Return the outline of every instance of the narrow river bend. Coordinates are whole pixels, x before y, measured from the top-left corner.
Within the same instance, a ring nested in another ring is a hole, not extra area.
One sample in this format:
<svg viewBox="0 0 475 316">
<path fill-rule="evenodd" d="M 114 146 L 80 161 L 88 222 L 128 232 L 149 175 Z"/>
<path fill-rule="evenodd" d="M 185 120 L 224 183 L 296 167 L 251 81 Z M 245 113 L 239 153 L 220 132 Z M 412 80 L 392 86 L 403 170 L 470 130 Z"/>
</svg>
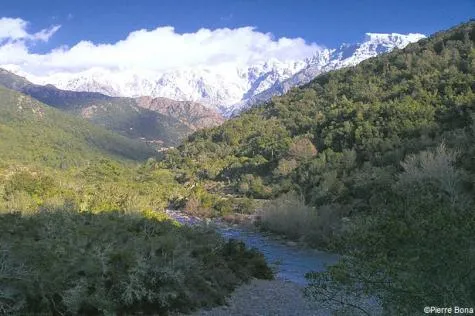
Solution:
<svg viewBox="0 0 475 316">
<path fill-rule="evenodd" d="M 337 255 L 310 249 L 302 249 L 296 246 L 290 245 L 269 235 L 265 235 L 259 232 L 237 226 L 233 226 L 220 223 L 215 223 L 216 230 L 225 238 L 229 239 L 231 238 L 243 241 L 248 247 L 255 248 L 262 252 L 270 266 L 272 266 L 277 272 L 277 278 L 293 282 L 302 285 L 306 285 L 305 273 L 312 271 L 321 271 L 325 270 L 326 266 L 335 263 L 338 259 Z M 178 211 L 171 210 L 167 210 L 167 214 L 182 224 L 191 225 L 200 224 L 201 220 L 196 218 L 190 217 Z"/>
</svg>

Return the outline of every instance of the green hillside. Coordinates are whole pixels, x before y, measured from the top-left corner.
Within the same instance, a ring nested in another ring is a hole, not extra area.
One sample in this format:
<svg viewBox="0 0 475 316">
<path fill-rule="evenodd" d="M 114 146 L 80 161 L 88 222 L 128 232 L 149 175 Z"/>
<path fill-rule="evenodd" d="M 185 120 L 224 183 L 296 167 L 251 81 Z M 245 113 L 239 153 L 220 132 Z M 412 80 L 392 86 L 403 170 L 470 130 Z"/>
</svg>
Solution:
<svg viewBox="0 0 475 316">
<path fill-rule="evenodd" d="M 180 118 L 164 115 L 152 110 L 145 109 L 137 105 L 137 101 L 132 98 L 125 98 L 111 97 L 98 93 L 67 91 L 58 89 L 50 85 L 45 86 L 35 85 L 23 78 L 0 68 L 0 85 L 5 87 L 28 95 L 46 104 L 85 118 L 98 125 L 132 139 L 140 139 L 158 143 L 165 146 L 175 146 L 185 137 L 193 131 L 181 122 Z"/>
<path fill-rule="evenodd" d="M 53 167 L 83 165 L 85 161 L 109 157 L 121 160 L 144 160 L 154 155 L 154 151 L 149 147 L 140 143 L 112 133 L 85 121 L 44 105 L 32 98 L 0 86 L 0 131 L 2 140 L 0 144 L 0 159 L 5 163 L 10 161 L 21 162 L 35 162 Z"/>
<path fill-rule="evenodd" d="M 115 134 L 79 118 L 74 117 L 17 92 L 0 87 L 0 315 L 58 315 L 167 314 L 171 312 L 187 312 L 203 306 L 212 306 L 224 302 L 225 297 L 238 285 L 254 277 L 268 279 L 274 277 L 262 255 L 238 242 L 225 242 L 211 229 L 184 227 L 171 220 L 162 212 L 172 200 L 183 198 L 187 191 L 176 182 L 173 172 L 156 166 L 151 158 L 157 153 L 146 145 Z"/>
<path fill-rule="evenodd" d="M 65 203 L 74 203 L 84 209 L 99 211 L 117 209 L 118 205 L 125 203 L 135 190 L 133 180 L 140 162 L 155 156 L 156 152 L 145 144 L 121 136 L 43 104 L 36 100 L 17 92 L 0 87 L 0 197 L 0 210 L 14 210 L 33 211 L 42 206 L 59 206 Z M 144 209 L 146 204 L 149 209 L 154 209 L 155 204 L 162 208 L 167 202 L 167 197 L 157 194 L 157 202 L 151 202 L 154 198 L 149 198 L 141 204 L 137 199 L 137 209 Z M 138 198 L 156 190 L 156 186 L 150 185 L 150 191 L 144 191 Z M 170 196 L 174 188 L 170 188 Z"/>
<path fill-rule="evenodd" d="M 180 144 L 183 139 L 194 131 L 181 122 L 176 118 L 145 109 L 138 106 L 136 100 L 131 98 L 109 98 L 105 100 L 95 101 L 90 103 L 86 106 L 72 112 L 87 119 L 93 123 L 132 139 L 138 139 L 149 142 L 156 143 L 161 147 L 176 146 Z"/>
<path fill-rule="evenodd" d="M 194 184 L 197 189 L 191 206 L 200 211 L 213 206 L 206 191 L 216 195 L 231 194 L 235 196 L 276 200 L 263 206 L 261 227 L 322 247 L 328 247 L 346 255 L 344 260 L 326 273 L 308 275 L 313 284 L 308 293 L 324 302 L 341 304 L 349 314 L 362 313 L 365 309 L 356 309 L 341 293 L 369 295 L 380 299 L 386 315 L 415 315 L 421 313 L 422 307 L 436 304 L 474 306 L 475 300 L 474 245 L 475 203 L 475 21 L 471 21 L 388 54 L 367 60 L 356 66 L 321 75 L 305 86 L 295 89 L 216 128 L 195 133 L 177 150 L 169 151 L 164 161 L 167 166 L 182 173 L 181 181 Z M 219 203 L 213 205 L 218 212 L 230 211 Z"/>
<path fill-rule="evenodd" d="M 474 80 L 473 21 L 452 30 L 438 34 L 400 50 L 365 61 L 356 66 L 322 75 L 306 85 L 223 124 L 219 127 L 194 133 L 178 150 L 168 152 L 168 162 L 171 168 L 180 168 L 191 176 L 191 182 L 219 182 L 227 187 L 223 190 L 239 195 L 257 198 L 272 198 L 290 190 L 296 190 L 304 195 L 306 202 L 315 205 L 327 203 L 346 203 L 353 199 L 364 199 L 371 195 L 371 190 L 353 191 L 357 177 L 366 176 L 359 171 L 365 167 L 393 168 L 390 174 L 399 169 L 399 163 L 406 155 L 434 146 L 454 133 L 465 131 L 471 125 L 474 100 Z"/>
</svg>

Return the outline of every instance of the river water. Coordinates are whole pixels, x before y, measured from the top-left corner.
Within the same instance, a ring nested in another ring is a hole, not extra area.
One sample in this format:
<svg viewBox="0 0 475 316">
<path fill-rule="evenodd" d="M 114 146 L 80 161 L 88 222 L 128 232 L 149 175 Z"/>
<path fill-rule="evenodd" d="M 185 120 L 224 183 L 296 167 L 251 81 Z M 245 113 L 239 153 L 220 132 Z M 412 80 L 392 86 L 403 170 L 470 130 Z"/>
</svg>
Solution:
<svg viewBox="0 0 475 316">
<path fill-rule="evenodd" d="M 286 280 L 303 285 L 307 284 L 305 277 L 306 273 L 312 271 L 321 271 L 325 270 L 326 266 L 335 263 L 338 259 L 337 255 L 321 251 L 310 249 L 304 249 L 295 245 L 291 245 L 270 235 L 266 235 L 260 232 L 238 226 L 227 225 L 219 222 L 217 223 L 210 223 L 224 238 L 228 239 L 233 238 L 244 242 L 248 247 L 255 248 L 262 252 L 270 266 L 276 270 L 277 274 L 277 278 Z M 195 225 L 204 222 L 199 219 L 187 216 L 177 211 L 168 210 L 167 213 L 173 218 L 182 224 L 191 225 Z"/>
</svg>

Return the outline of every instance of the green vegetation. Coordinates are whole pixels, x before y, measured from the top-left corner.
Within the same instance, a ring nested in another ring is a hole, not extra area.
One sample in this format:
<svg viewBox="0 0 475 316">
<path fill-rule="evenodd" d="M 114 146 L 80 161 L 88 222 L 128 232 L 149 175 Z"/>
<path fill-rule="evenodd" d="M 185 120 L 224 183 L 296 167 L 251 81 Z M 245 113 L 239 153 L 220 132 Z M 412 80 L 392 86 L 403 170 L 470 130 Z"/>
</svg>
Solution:
<svg viewBox="0 0 475 316">
<path fill-rule="evenodd" d="M 140 165 L 132 160 L 148 156 L 143 147 L 61 114 L 22 95 L 3 89 L 0 125 L 2 140 L 0 172 L 0 210 L 21 210 L 22 214 L 7 214 L 2 219 L 2 260 L 6 261 L 8 289 L 0 288 L 0 306 L 27 312 L 94 313 L 167 311 L 222 302 L 223 295 L 241 281 L 253 276 L 271 277 L 260 256 L 233 242 L 226 245 L 212 234 L 175 226 L 171 223 L 142 219 L 170 203 L 199 215 L 214 216 L 235 212 L 248 213 L 253 207 L 252 199 L 275 199 L 263 206 L 262 227 L 343 254 L 343 259 L 326 272 L 309 274 L 308 294 L 324 303 L 335 303 L 350 314 L 367 313 L 367 306 L 353 299 L 370 297 L 379 301 L 385 315 L 420 315 L 424 306 L 475 306 L 474 228 L 475 218 L 475 22 L 471 21 L 389 54 L 368 60 L 356 66 L 319 76 L 312 82 L 220 126 L 195 133 L 178 149 L 166 151 L 158 161 L 151 159 Z M 65 271 L 65 275 L 51 276 L 41 261 L 20 265 L 30 253 L 59 259 L 57 270 Z M 100 258 L 107 258 L 106 271 L 96 266 L 71 269 L 75 262 L 94 262 Z M 97 256 L 84 238 L 99 234 Z M 78 249 L 69 263 L 62 255 L 71 251 Z M 203 296 L 196 296 L 196 289 L 203 289 Z"/>
<path fill-rule="evenodd" d="M 156 210 L 163 209 L 169 197 L 178 194 L 178 186 L 169 172 L 157 170 L 146 164 L 139 166 L 136 162 L 155 155 L 154 151 L 146 145 L 117 135 L 44 105 L 31 98 L 10 90 L 0 87 L 0 132 L 1 136 L 0 149 L 0 210 L 10 210 L 33 211 L 42 206 L 59 206 L 65 203 L 73 203 L 83 210 L 100 211 L 119 209 L 147 209 Z"/>
<path fill-rule="evenodd" d="M 127 98 L 111 97 L 98 93 L 67 91 L 58 89 L 50 85 L 45 86 L 35 85 L 25 79 L 0 68 L 0 86 L 26 94 L 46 104 L 61 110 L 86 118 L 97 125 L 132 139 L 142 139 L 157 142 L 161 145 L 168 146 L 175 146 L 192 131 L 189 127 L 177 118 L 165 115 L 140 107 L 135 99 Z"/>
<path fill-rule="evenodd" d="M 273 198 L 290 191 L 296 191 L 310 205 L 316 207 L 329 207 L 340 213 L 339 218 L 367 210 L 370 198 L 382 188 L 393 182 L 395 174 L 401 169 L 400 163 L 407 155 L 435 147 L 443 141 L 450 147 L 464 147 L 462 167 L 472 170 L 474 165 L 470 160 L 472 113 L 474 109 L 475 97 L 473 90 L 475 59 L 473 44 L 473 21 L 456 28 L 410 45 L 405 49 L 365 61 L 357 66 L 321 75 L 307 85 L 250 111 L 216 128 L 200 131 L 190 136 L 184 144 L 175 150 L 168 151 L 164 160 L 167 167 L 183 175 L 183 183 L 212 189 L 207 192 L 253 198 Z"/>
<path fill-rule="evenodd" d="M 455 166 L 460 157 L 458 153 L 448 149 L 442 144 L 435 149 L 408 156 L 401 165 L 403 170 L 396 175 L 396 180 L 388 190 L 384 190 L 373 198 L 370 212 L 358 217 L 350 224 L 346 233 L 340 242 L 340 248 L 345 254 L 344 259 L 325 273 L 316 273 L 307 275 L 311 282 L 308 294 L 329 305 L 342 304 L 352 314 L 359 314 L 354 309 L 348 308 L 352 298 L 337 295 L 341 293 L 350 293 L 358 297 L 372 296 L 380 299 L 386 315 L 412 315 L 421 313 L 422 308 L 439 302 L 448 306 L 473 306 L 475 297 L 474 249 L 475 243 L 473 232 L 475 228 L 474 196 L 464 187 L 473 181 L 473 173 L 470 177 L 466 171 Z"/>
<path fill-rule="evenodd" d="M 2 140 L 0 144 L 0 158 L 5 165 L 11 160 L 15 163 L 21 162 L 30 163 L 34 162 L 56 168 L 61 168 L 77 166 L 82 162 L 105 157 L 122 160 L 143 160 L 154 155 L 154 151 L 145 145 L 114 134 L 103 129 L 44 105 L 34 99 L 0 86 L 0 133 Z"/>
<path fill-rule="evenodd" d="M 171 201 L 183 201 L 189 192 L 175 180 L 176 175 L 170 171 L 159 167 L 153 157 L 157 153 L 143 143 L 133 141 L 47 106 L 25 95 L 0 87 L 0 314 L 94 315 L 129 314 L 166 314 L 172 311 L 187 312 L 202 306 L 210 306 L 223 303 L 226 296 L 238 285 L 253 277 L 272 278 L 272 273 L 262 255 L 235 241 L 226 242 L 210 230 L 203 228 L 187 228 L 169 220 L 162 212 Z"/>
<path fill-rule="evenodd" d="M 224 298 L 240 283 L 252 277 L 273 278 L 261 254 L 246 249 L 242 244 L 231 241 L 225 243 L 211 230 L 182 227 L 172 222 L 149 215 L 113 212 L 96 214 L 61 209 L 52 211 L 44 210 L 34 215 L 8 214 L 0 216 L 0 313 L 4 314 L 93 315 L 130 314 L 164 315 L 171 311 L 186 312 L 200 306 L 211 306 L 224 303 Z"/>
<path fill-rule="evenodd" d="M 346 259 L 326 273 L 308 275 L 313 283 L 310 293 L 319 298 L 334 298 L 335 293 L 362 293 L 379 299 L 386 314 L 420 314 L 424 305 L 471 306 L 475 305 L 473 251 L 475 242 L 473 237 L 475 181 L 475 22 L 471 21 L 398 50 L 363 62 L 357 66 L 321 75 L 304 87 L 293 90 L 216 128 L 195 133 L 177 150 L 169 151 L 164 160 L 167 167 L 183 174 L 187 185 L 209 188 L 208 192 L 218 195 L 231 194 L 238 197 L 259 198 L 275 198 L 292 191 L 304 201 L 283 197 L 265 207 L 263 227 L 345 254 Z M 284 206 L 292 206 L 294 218 Z M 363 311 L 355 308 L 349 314 Z"/>
<path fill-rule="evenodd" d="M 87 118 L 93 123 L 132 139 L 141 139 L 147 141 L 154 141 L 159 143 L 159 147 L 174 146 L 180 144 L 182 139 L 193 131 L 177 119 L 169 116 L 163 115 L 154 111 L 148 110 L 137 106 L 135 99 L 129 98 L 111 98 L 106 100 L 93 103 L 94 105 L 82 109 L 79 114 Z"/>
</svg>

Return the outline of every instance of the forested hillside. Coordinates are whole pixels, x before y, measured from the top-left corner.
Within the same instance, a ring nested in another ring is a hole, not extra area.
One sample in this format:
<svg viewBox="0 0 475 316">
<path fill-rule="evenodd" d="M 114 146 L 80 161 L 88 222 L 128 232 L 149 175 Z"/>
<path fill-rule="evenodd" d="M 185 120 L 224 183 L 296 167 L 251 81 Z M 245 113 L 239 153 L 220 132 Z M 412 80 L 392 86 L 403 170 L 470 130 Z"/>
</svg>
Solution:
<svg viewBox="0 0 475 316">
<path fill-rule="evenodd" d="M 0 123 L 2 140 L 0 154 L 1 159 L 5 164 L 11 160 L 18 162 L 36 162 L 54 167 L 77 166 L 83 164 L 85 160 L 90 160 L 108 157 L 124 160 L 144 160 L 154 155 L 154 151 L 150 147 L 115 134 L 93 125 L 81 119 L 78 119 L 47 106 L 32 98 L 0 86 Z"/>
<path fill-rule="evenodd" d="M 346 300 L 340 293 L 359 293 L 379 299 L 387 314 L 398 315 L 420 313 L 424 305 L 473 306 L 475 273 L 473 251 L 475 244 L 473 236 L 475 217 L 473 196 L 475 192 L 475 22 L 471 21 L 387 54 L 367 60 L 356 66 L 322 75 L 303 87 L 294 90 L 219 127 L 195 133 L 178 149 L 167 153 L 164 161 L 169 167 L 182 173 L 182 180 L 213 192 L 253 198 L 278 198 L 264 208 L 262 227 L 320 246 L 329 247 L 346 255 L 345 259 L 327 273 L 308 275 L 315 284 L 308 293 L 322 300 Z M 197 190 L 194 207 L 205 208 L 210 202 Z M 341 306 L 352 306 L 350 301 Z M 357 308 L 353 313 L 365 311 Z"/>
<path fill-rule="evenodd" d="M 169 152 L 166 160 L 170 167 L 182 170 L 193 181 L 199 183 L 220 183 L 226 192 L 256 198 L 271 198 L 294 189 L 311 205 L 364 203 L 388 178 L 401 169 L 400 163 L 406 155 L 435 146 L 445 140 L 451 147 L 456 146 L 469 150 L 465 143 L 471 141 L 462 137 L 471 125 L 474 105 L 474 21 L 411 45 L 407 48 L 367 60 L 356 66 L 319 76 L 309 84 L 248 112 L 216 128 L 204 130 L 194 134 L 178 149 Z M 468 151 L 462 160 L 466 168 L 473 168 Z"/>
<path fill-rule="evenodd" d="M 42 86 L 33 84 L 24 78 L 16 75 L 4 69 L 0 69 L 0 85 L 12 90 L 18 91 L 53 107 L 87 119 L 95 124 L 132 139 L 138 139 L 151 143 L 155 147 L 177 146 L 187 135 L 200 128 L 215 126 L 222 122 L 223 118 L 216 112 L 197 103 L 176 101 L 168 99 L 159 99 L 110 97 L 99 93 L 69 91 L 58 89 L 51 85 Z"/>
<path fill-rule="evenodd" d="M 99 211 L 124 209 L 146 210 L 162 209 L 168 204 L 168 199 L 183 191 L 174 180 L 171 172 L 157 170 L 155 174 L 145 163 L 147 159 L 155 157 L 157 153 L 147 145 L 116 134 L 43 104 L 32 98 L 11 90 L 0 87 L 0 161 L 0 206 L 1 210 L 12 210 L 33 211 L 40 207 L 58 207 L 68 203 L 84 210 Z"/>
<path fill-rule="evenodd" d="M 234 242 L 225 243 L 213 230 L 184 228 L 161 213 L 171 200 L 183 198 L 187 191 L 176 182 L 171 171 L 158 168 L 152 162 L 156 152 L 145 144 L 118 135 L 41 103 L 25 95 L 0 87 L 0 315 L 36 314 L 101 315 L 115 313 L 156 313 L 165 314 L 171 311 L 189 311 L 201 306 L 212 306 L 223 301 L 226 295 L 236 286 L 252 277 L 272 278 L 272 273 L 259 253 L 246 249 L 242 244 Z"/>
</svg>

